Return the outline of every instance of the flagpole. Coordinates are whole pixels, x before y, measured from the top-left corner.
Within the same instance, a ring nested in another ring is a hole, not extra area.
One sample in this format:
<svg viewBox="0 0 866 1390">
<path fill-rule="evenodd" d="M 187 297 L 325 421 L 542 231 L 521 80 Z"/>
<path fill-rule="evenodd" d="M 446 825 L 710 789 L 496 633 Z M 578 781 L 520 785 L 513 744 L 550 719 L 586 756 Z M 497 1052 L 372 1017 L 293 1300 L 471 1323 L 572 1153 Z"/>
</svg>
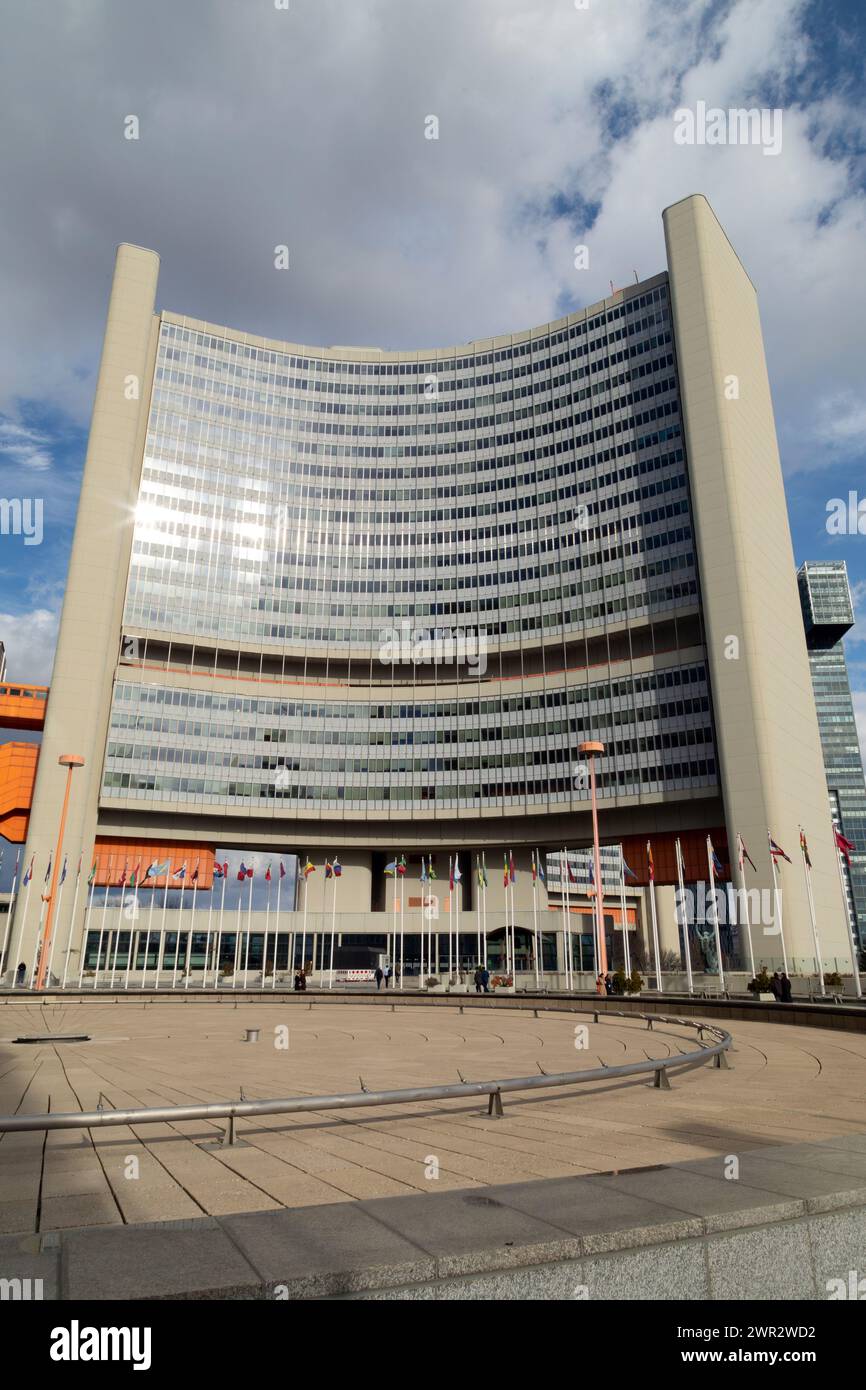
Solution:
<svg viewBox="0 0 866 1390">
<path fill-rule="evenodd" d="M 250 946 L 253 885 L 253 874 L 248 873 L 249 889 L 247 915 L 247 924 L 244 959 L 244 979 L 243 988 L 245 992 L 248 985 L 249 952 Z"/>
<path fill-rule="evenodd" d="M 272 990 L 275 990 L 277 965 L 277 956 L 278 950 L 280 929 L 281 893 L 281 888 L 283 873 L 282 861 L 279 861 L 278 868 L 277 893 L 276 906 L 276 922 L 274 952 L 274 959 L 272 973 Z M 287 953 L 289 943 L 287 939 Z"/>
<path fill-rule="evenodd" d="M 130 936 L 127 955 L 127 965 L 125 975 L 124 990 L 128 992 L 129 986 L 130 974 L 133 955 L 133 947 L 136 931 L 134 924 L 137 922 L 138 910 L 138 875 L 136 875 L 136 882 L 134 886 L 134 898 L 135 910 L 131 921 Z"/>
<path fill-rule="evenodd" d="M 536 989 L 540 989 L 539 960 L 539 945 L 537 899 L 537 863 L 533 859 L 533 879 L 532 883 L 533 903 L 533 931 L 535 962 L 535 975 Z"/>
<path fill-rule="evenodd" d="M 406 866 L 403 865 L 404 872 L 400 875 L 400 976 L 399 987 L 402 992 L 404 985 L 405 945 L 405 916 L 404 912 L 405 902 L 405 872 Z"/>
<path fill-rule="evenodd" d="M 835 838 L 837 832 L 834 824 L 834 839 L 846 921 L 853 973 L 853 979 L 856 997 L 862 999 L 862 988 L 860 980 L 859 964 L 848 905 L 848 898 L 842 863 L 842 852 Z"/>
<path fill-rule="evenodd" d="M 198 863 L 197 861 L 193 879 L 193 897 L 191 911 L 191 921 L 189 930 L 187 934 L 187 943 L 185 955 L 184 984 L 184 989 L 188 990 L 191 971 L 192 945 L 195 926 L 195 915 L 197 895 L 198 875 Z"/>
<path fill-rule="evenodd" d="M 662 961 L 659 950 L 659 919 L 656 912 L 656 874 L 655 865 L 653 865 L 651 876 L 649 876 L 649 914 L 652 920 L 652 947 L 656 965 L 656 987 L 660 994 L 664 994 L 664 985 L 662 979 Z M 648 839 L 646 843 L 646 862 L 652 863 L 652 846 Z"/>
<path fill-rule="evenodd" d="M 713 915 L 714 935 L 717 953 L 721 991 L 725 993 L 726 987 L 721 946 L 715 883 L 715 876 L 713 860 L 713 850 L 710 836 L 707 835 L 707 853 Z"/>
<path fill-rule="evenodd" d="M 268 880 L 267 885 L 266 908 L 266 919 L 264 931 L 262 967 L 262 988 L 265 987 L 267 963 L 267 949 L 269 929 L 270 904 L 271 894 L 271 881 Z"/>
<path fill-rule="evenodd" d="M 307 910 L 308 888 L 309 876 L 305 871 L 304 876 L 304 899 L 302 929 L 302 949 L 301 970 L 305 977 L 306 970 L 305 963 L 306 939 L 307 917 Z M 305 862 L 309 863 L 309 856 Z"/>
<path fill-rule="evenodd" d="M 453 856 L 449 855 L 449 920 L 448 943 L 449 975 L 449 986 L 453 976 L 453 939 L 452 935 L 454 890 L 453 867 Z"/>
<path fill-rule="evenodd" d="M 157 957 L 155 969 L 155 981 L 154 988 L 158 991 L 160 984 L 160 975 L 164 964 L 166 937 L 167 898 L 171 873 L 171 856 L 167 862 L 164 886 L 164 892 L 161 916 L 160 934 L 157 952 Z"/>
<path fill-rule="evenodd" d="M 122 919 L 124 906 L 127 874 L 125 865 L 122 883 L 121 884 L 121 897 L 117 921 L 117 928 L 114 941 L 114 951 L 109 988 L 114 989 L 115 976 L 117 967 L 121 930 Z M 111 959 L 111 949 L 109 946 L 109 959 Z"/>
<path fill-rule="evenodd" d="M 625 863 L 622 845 L 620 845 L 620 860 L 621 872 L 620 893 L 621 925 L 623 936 L 623 966 L 626 977 L 630 979 L 631 973 L 630 948 L 628 930 L 628 920 L 625 887 Z"/>
<path fill-rule="evenodd" d="M 420 948 L 419 971 L 419 983 L 423 988 L 425 977 L 424 965 L 425 949 L 425 942 L 424 911 L 427 879 L 426 874 L 426 865 L 425 856 L 422 854 L 421 863 L 420 886 Z"/>
<path fill-rule="evenodd" d="M 20 849 L 16 856 L 16 863 L 11 890 L 2 950 L 0 954 L 0 967 L 4 971 L 10 966 L 7 957 L 7 952 L 12 922 L 16 904 L 16 890 L 20 860 Z M 12 984 L 14 989 L 16 971 L 13 966 L 12 975 Z"/>
<path fill-rule="evenodd" d="M 567 847 L 563 847 L 564 898 L 565 905 L 564 928 L 564 947 L 566 954 L 566 991 L 572 991 L 574 987 L 573 980 L 573 954 L 571 934 L 569 871 Z"/>
<path fill-rule="evenodd" d="M 803 862 L 804 874 L 814 945 L 816 952 L 816 968 L 819 976 L 820 992 L 822 996 L 826 996 L 826 989 L 816 921 L 814 901 L 811 882 L 811 875 L 803 827 L 800 825 L 800 845 Z"/>
<path fill-rule="evenodd" d="M 335 873 L 332 864 L 332 875 L 333 881 L 330 944 L 329 977 L 329 989 L 333 989 L 334 977 L 334 956 L 335 934 L 336 905 L 337 889 L 337 874 Z"/>
<path fill-rule="evenodd" d="M 748 890 L 746 886 L 745 869 L 745 847 L 739 832 L 737 836 L 738 846 L 738 864 L 744 896 L 744 907 L 746 930 L 746 936 L 751 974 L 753 980 L 756 976 L 751 925 L 750 919 Z"/>
<path fill-rule="evenodd" d="M 224 869 L 221 893 L 221 901 L 216 944 L 214 967 L 214 989 L 217 989 L 219 980 L 221 953 L 221 945 L 223 932 L 225 892 L 228 875 L 228 869 L 224 863 Z"/>
<path fill-rule="evenodd" d="M 772 852 L 772 838 L 768 827 L 768 841 L 770 845 L 770 854 L 774 883 L 774 898 L 782 953 L 784 974 L 788 974 L 788 968 L 787 955 L 784 934 L 781 889 L 775 855 Z"/>
<path fill-rule="evenodd" d="M 101 960 L 103 939 L 104 935 L 109 889 L 113 871 L 113 856 L 109 862 L 102 912 L 101 922 L 97 948 L 97 957 L 93 988 L 94 993 L 98 987 L 98 982 Z"/>
<path fill-rule="evenodd" d="M 543 953 L 543 929 L 539 936 L 539 970 L 542 980 L 545 975 Z M 541 877 L 541 861 L 539 848 L 536 845 L 537 866 L 538 876 Z M 544 886 L 546 898 L 547 898 L 547 889 L 546 872 L 542 882 Z"/>
<path fill-rule="evenodd" d="M 680 840 L 677 836 L 675 843 L 680 900 L 680 911 L 682 934 L 684 958 L 686 969 L 688 993 L 692 996 L 694 989 L 690 948 L 688 914 L 687 910 L 684 877 L 684 866 Z"/>
<path fill-rule="evenodd" d="M 85 965 L 86 945 L 89 932 L 89 924 L 92 913 L 93 896 L 95 890 L 96 866 L 94 862 L 93 871 L 93 880 L 90 886 L 89 899 L 83 926 L 78 987 L 80 991 L 83 987 L 83 973 Z"/>
<path fill-rule="evenodd" d="M 142 977 L 140 985 L 140 990 L 144 990 L 146 986 L 146 980 L 148 968 L 149 952 L 149 947 L 151 934 L 153 913 L 156 889 L 155 886 L 151 890 L 151 895 L 149 905 L 148 922 L 145 943 Z M 149 875 L 149 869 L 145 874 L 145 882 Z"/>
<path fill-rule="evenodd" d="M 460 978 L 460 901 L 459 856 L 455 853 L 454 860 L 454 884 L 455 940 L 455 965 L 456 977 L 459 984 Z"/>
<path fill-rule="evenodd" d="M 47 982 L 50 987 L 51 973 L 55 948 L 58 935 L 56 929 L 52 936 L 51 949 L 49 954 Z M 62 877 L 58 889 L 58 896 L 55 922 L 59 924 L 64 882 Z M 64 860 L 64 867 L 68 861 Z"/>
<path fill-rule="evenodd" d="M 180 897 L 178 910 L 177 927 L 175 934 L 175 946 L 173 958 L 172 981 L 172 989 L 176 989 L 176 980 L 177 970 L 180 948 L 180 939 L 182 919 L 183 903 L 183 897 L 185 885 L 185 875 L 186 861 L 182 866 L 182 876 L 180 880 Z"/>
<path fill-rule="evenodd" d="M 41 957 L 42 942 L 41 940 L 46 908 L 47 905 L 43 896 L 40 912 L 36 941 L 36 946 L 30 972 L 31 989 L 37 974 L 37 963 Z"/>
<path fill-rule="evenodd" d="M 202 987 L 205 990 L 207 986 L 207 976 L 209 968 L 210 958 L 212 929 L 213 903 L 215 892 L 215 882 L 212 871 L 211 885 L 208 903 L 208 920 L 206 932 L 206 942 L 204 956 L 204 965 Z"/>
</svg>

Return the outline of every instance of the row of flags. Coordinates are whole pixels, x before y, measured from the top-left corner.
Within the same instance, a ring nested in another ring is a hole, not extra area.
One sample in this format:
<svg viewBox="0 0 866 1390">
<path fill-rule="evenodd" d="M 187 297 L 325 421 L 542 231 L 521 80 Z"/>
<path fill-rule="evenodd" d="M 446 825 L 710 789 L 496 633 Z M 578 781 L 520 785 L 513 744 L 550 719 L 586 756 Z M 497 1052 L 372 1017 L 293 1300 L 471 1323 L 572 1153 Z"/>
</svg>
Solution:
<svg viewBox="0 0 866 1390">
<path fill-rule="evenodd" d="M 187 878 L 187 863 L 172 872 L 170 859 L 162 862 L 153 861 L 141 875 L 141 861 L 129 872 L 128 861 L 119 877 L 116 886 L 134 888 L 152 879 L 168 878 L 183 883 Z M 506 889 L 518 880 L 512 851 L 503 854 L 503 885 Z M 404 877 L 407 871 L 406 855 L 402 854 L 387 863 L 384 869 L 385 877 Z M 834 826 L 835 845 L 851 868 L 850 856 L 856 847 Z M 737 833 L 738 865 L 742 873 L 747 862 L 756 873 L 757 866 L 749 854 L 742 836 Z M 790 864 L 792 860 L 768 831 L 768 847 L 774 866 L 782 860 Z M 422 856 L 420 882 L 425 883 L 438 879 L 432 856 Z M 531 860 L 532 883 L 547 881 L 540 854 L 533 850 Z M 458 855 L 449 860 L 449 884 L 452 890 L 463 878 Z M 476 855 L 476 878 L 480 889 L 488 886 L 485 855 Z M 338 878 L 343 872 L 337 856 L 324 862 L 325 879 Z M 708 835 L 707 844 L 715 873 L 721 877 L 726 871 Z M 255 868 L 241 860 L 236 879 L 243 881 L 254 878 Z M 229 862 L 213 864 L 213 879 L 227 879 L 230 875 Z M 655 867 L 651 843 L 648 839 L 646 849 L 649 882 L 655 882 Z M 806 835 L 800 828 L 800 848 L 807 867 L 812 867 Z M 300 871 L 305 882 L 318 867 L 307 857 Z M 22 886 L 27 886 L 32 880 L 35 861 L 34 854 L 22 878 Z M 579 884 L 566 854 L 565 859 L 568 882 L 575 885 Z M 61 886 L 67 878 L 68 855 L 64 859 L 59 882 Z M 189 877 L 190 884 L 197 884 L 199 876 L 199 861 Z M 53 861 L 50 855 L 44 879 L 46 886 L 50 881 Z M 94 884 L 98 865 L 93 862 L 87 884 Z M 632 878 L 638 877 L 623 858 L 624 873 Z M 264 881 L 272 882 L 272 860 L 265 870 Z M 278 862 L 278 874 L 280 881 L 287 875 L 283 861 Z M 594 866 L 590 864 L 590 882 L 594 884 Z M 15 877 L 19 866 L 20 853 L 16 858 Z M 81 857 L 78 866 L 78 875 L 81 870 Z"/>
</svg>

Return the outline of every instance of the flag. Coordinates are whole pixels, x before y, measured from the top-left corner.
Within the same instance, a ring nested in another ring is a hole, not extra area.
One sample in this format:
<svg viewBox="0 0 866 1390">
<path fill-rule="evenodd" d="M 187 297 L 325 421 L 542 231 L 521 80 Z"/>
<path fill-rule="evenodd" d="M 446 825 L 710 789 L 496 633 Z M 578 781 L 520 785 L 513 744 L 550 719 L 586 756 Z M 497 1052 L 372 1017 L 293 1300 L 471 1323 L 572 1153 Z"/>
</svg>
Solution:
<svg viewBox="0 0 866 1390">
<path fill-rule="evenodd" d="M 215 861 L 213 868 L 213 877 L 216 879 L 222 879 L 228 876 L 228 863 L 221 864 Z"/>
<path fill-rule="evenodd" d="M 651 845 L 651 843 L 648 839 L 647 844 L 647 851 L 648 873 L 650 882 L 654 882 L 655 876 L 654 862 Z"/>
<path fill-rule="evenodd" d="M 509 873 L 510 881 L 513 885 L 516 881 L 516 872 L 512 853 L 509 850 Z"/>
<path fill-rule="evenodd" d="M 334 878 L 339 878 L 342 873 L 342 867 L 336 855 L 332 865 L 332 870 Z"/>
<path fill-rule="evenodd" d="M 136 887 L 139 873 L 141 867 L 139 862 L 133 870 L 128 882 L 128 886 L 132 888 Z"/>
<path fill-rule="evenodd" d="M 432 854 L 429 859 L 428 870 L 429 879 L 432 881 L 437 879 L 437 874 Z"/>
<path fill-rule="evenodd" d="M 279 866 L 279 876 L 280 880 L 285 877 L 286 871 L 281 860 Z"/>
<path fill-rule="evenodd" d="M 65 880 L 67 871 L 67 858 L 65 855 L 64 859 L 61 874 L 59 881 L 59 887 L 63 884 Z"/>
<path fill-rule="evenodd" d="M 571 867 L 567 852 L 566 850 L 565 859 L 568 879 L 569 883 L 576 885 L 578 881 Z"/>
<path fill-rule="evenodd" d="M 808 849 L 806 837 L 801 826 L 800 833 L 800 846 L 807 868 L 811 869 L 812 865 Z"/>
<path fill-rule="evenodd" d="M 792 862 L 789 857 L 779 845 L 773 839 L 768 832 L 768 839 L 771 856 L 773 863 L 776 864 L 781 856 L 788 864 Z"/>
<path fill-rule="evenodd" d="M 271 865 L 269 862 L 265 875 L 265 881 L 269 883 L 271 882 Z"/>
<path fill-rule="evenodd" d="M 22 882 L 24 886 L 30 883 L 32 879 L 35 857 L 35 855 L 31 857 L 31 861 L 29 867 L 25 873 Z M 94 867 L 94 873 L 95 871 L 95 865 Z"/>
<path fill-rule="evenodd" d="M 507 855 L 504 852 L 503 877 L 503 885 L 507 890 L 509 883 L 509 876 Z"/>
<path fill-rule="evenodd" d="M 480 856 L 476 856 L 477 864 L 476 866 L 477 876 L 478 887 L 485 890 L 488 885 L 485 867 Z"/>
<path fill-rule="evenodd" d="M 237 874 L 238 881 L 244 881 L 247 876 L 247 870 L 243 861 L 241 861 Z"/>
<path fill-rule="evenodd" d="M 533 851 L 531 855 L 531 873 L 533 886 L 537 881 L 537 870 L 535 852 Z"/>
<path fill-rule="evenodd" d="M 450 876 L 450 889 L 453 891 L 455 884 L 460 882 L 462 878 L 462 875 L 459 867 L 458 856 L 454 855 L 453 865 Z"/>
<path fill-rule="evenodd" d="M 539 854 L 538 861 L 538 874 L 542 883 L 546 886 L 546 873 L 542 857 Z"/>
<path fill-rule="evenodd" d="M 326 858 L 325 867 L 325 878 L 326 880 L 331 878 L 333 874 L 333 870 L 331 862 Z"/>
<path fill-rule="evenodd" d="M 712 844 L 709 834 L 707 837 L 707 847 L 712 864 L 714 874 L 724 878 L 724 870 L 720 860 Z"/>
<path fill-rule="evenodd" d="M 405 854 L 402 854 L 397 864 L 397 874 L 401 876 L 405 876 L 407 867 L 407 863 Z"/>
<path fill-rule="evenodd" d="M 47 884 L 50 878 L 52 865 L 52 860 L 50 856 L 47 868 L 44 881 Z"/>
<path fill-rule="evenodd" d="M 184 862 L 180 869 L 176 871 L 172 874 L 172 878 L 181 881 L 185 880 L 186 876 L 186 863 Z"/>
<path fill-rule="evenodd" d="M 315 871 L 315 866 L 308 857 L 302 871 L 305 881 L 308 879 L 309 875 Z"/>
<path fill-rule="evenodd" d="M 587 889 L 587 893 L 590 897 L 594 896 L 596 891 L 595 886 L 594 864 L 590 860 L 589 869 L 589 881 Z"/>
<path fill-rule="evenodd" d="M 741 836 L 738 834 L 737 838 L 738 842 L 738 861 L 741 874 L 744 869 L 744 863 L 748 862 L 756 873 L 757 871 L 756 866 L 748 853 L 747 849 Z"/>
<path fill-rule="evenodd" d="M 629 866 L 625 860 L 621 849 L 621 860 L 624 874 L 636 879 L 637 877 L 636 873 Z"/>
<path fill-rule="evenodd" d="M 144 876 L 145 880 L 151 877 L 166 877 L 170 870 L 170 861 L 165 861 L 162 863 L 155 861 L 148 867 Z"/>
<path fill-rule="evenodd" d="M 394 877 L 397 870 L 397 862 L 395 858 L 387 863 L 384 869 L 384 875 L 388 877 Z"/>
<path fill-rule="evenodd" d="M 97 869 L 97 865 L 94 861 L 91 868 L 90 874 L 87 881 L 89 887 L 93 884 L 96 875 Z M 25 878 L 25 882 L 27 881 Z"/>
<path fill-rule="evenodd" d="M 128 861 L 126 861 L 124 865 L 123 871 L 119 879 L 119 886 L 123 887 L 126 883 L 128 875 Z"/>
<path fill-rule="evenodd" d="M 421 865 L 420 882 L 425 884 L 428 880 L 426 865 L 426 860 L 424 856 L 422 856 Z"/>
<path fill-rule="evenodd" d="M 851 866 L 850 855 L 857 847 L 849 840 L 834 826 L 834 831 L 836 846 L 844 857 L 850 870 Z M 31 873 L 32 871 L 32 862 L 31 864 Z"/>
<path fill-rule="evenodd" d="M 199 875 L 199 862 L 201 861 L 197 861 L 193 872 L 191 876 L 191 882 L 196 885 Z"/>
</svg>

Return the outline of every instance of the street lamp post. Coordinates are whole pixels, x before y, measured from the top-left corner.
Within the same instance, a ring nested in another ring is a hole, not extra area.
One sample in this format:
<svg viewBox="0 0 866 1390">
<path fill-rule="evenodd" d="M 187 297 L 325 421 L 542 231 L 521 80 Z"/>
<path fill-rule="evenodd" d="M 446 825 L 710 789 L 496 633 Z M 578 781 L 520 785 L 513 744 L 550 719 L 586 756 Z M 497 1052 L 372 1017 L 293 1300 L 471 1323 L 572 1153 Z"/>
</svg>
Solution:
<svg viewBox="0 0 866 1390">
<path fill-rule="evenodd" d="M 606 975 L 608 966 L 607 961 L 603 908 L 603 888 L 602 884 L 596 791 L 595 758 L 604 754 L 604 744 L 596 741 L 588 741 L 580 744 L 578 750 L 580 757 L 588 760 L 591 798 L 594 862 L 596 931 L 598 946 L 598 970 L 601 975 Z"/>
<path fill-rule="evenodd" d="M 67 778 L 55 853 L 50 887 L 47 899 L 48 906 L 45 931 L 40 953 L 36 984 L 36 989 L 40 990 L 44 988 L 48 971 L 49 951 L 52 932 L 57 881 L 60 870 L 62 850 L 73 770 L 84 765 L 84 759 L 77 755 L 61 755 L 58 761 L 59 765 L 67 768 Z"/>
</svg>

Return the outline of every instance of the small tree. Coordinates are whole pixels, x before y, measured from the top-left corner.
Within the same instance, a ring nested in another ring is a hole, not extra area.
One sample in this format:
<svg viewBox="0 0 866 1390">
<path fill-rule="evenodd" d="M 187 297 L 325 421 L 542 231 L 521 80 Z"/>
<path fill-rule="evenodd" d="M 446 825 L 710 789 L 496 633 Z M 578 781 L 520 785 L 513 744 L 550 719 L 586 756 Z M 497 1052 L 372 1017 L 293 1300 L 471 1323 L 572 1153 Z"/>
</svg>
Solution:
<svg viewBox="0 0 866 1390">
<path fill-rule="evenodd" d="M 772 979 L 767 970 L 765 965 L 762 964 L 760 970 L 755 977 L 749 983 L 747 987 L 748 991 L 756 995 L 762 993 L 771 993 Z"/>
</svg>

